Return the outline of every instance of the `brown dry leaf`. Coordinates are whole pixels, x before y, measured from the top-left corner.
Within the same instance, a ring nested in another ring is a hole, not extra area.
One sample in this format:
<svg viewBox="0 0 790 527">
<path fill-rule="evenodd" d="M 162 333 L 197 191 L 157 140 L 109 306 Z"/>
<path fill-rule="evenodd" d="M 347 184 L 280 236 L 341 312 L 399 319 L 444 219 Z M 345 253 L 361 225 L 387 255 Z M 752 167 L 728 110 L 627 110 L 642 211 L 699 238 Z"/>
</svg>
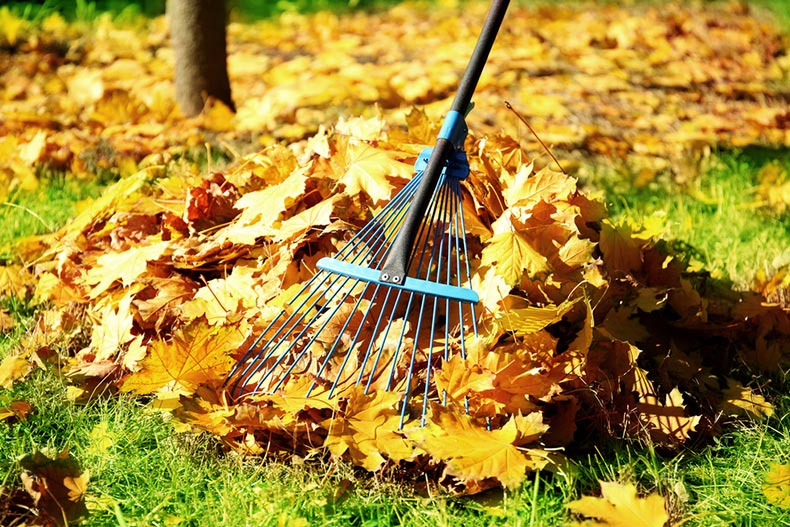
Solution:
<svg viewBox="0 0 790 527">
<path fill-rule="evenodd" d="M 176 331 L 170 341 L 160 340 L 152 341 L 148 348 L 148 354 L 140 363 L 141 370 L 126 377 L 121 386 L 122 390 L 142 394 L 148 394 L 165 391 L 190 394 L 201 384 L 222 381 L 234 363 L 231 355 L 245 338 L 237 327 L 212 327 L 200 320 Z"/>
<path fill-rule="evenodd" d="M 26 401 L 14 401 L 5 407 L 0 407 L 0 421 L 11 420 L 15 420 L 24 421 L 33 409 L 31 404 Z"/>
<path fill-rule="evenodd" d="M 65 449 L 55 457 L 51 458 L 40 452 L 24 457 L 20 462 L 24 471 L 21 477 L 25 489 L 32 498 L 34 504 L 38 510 L 38 519 L 45 524 L 66 525 L 76 522 L 87 513 L 84 498 L 90 477 L 88 473 L 81 471 L 76 462 Z"/>
<path fill-rule="evenodd" d="M 768 502 L 782 509 L 790 510 L 790 464 L 778 464 L 772 463 L 763 483 L 762 490 Z"/>
<path fill-rule="evenodd" d="M 657 493 L 653 493 L 643 498 L 638 497 L 636 487 L 632 484 L 600 481 L 602 498 L 585 496 L 568 504 L 568 508 L 575 513 L 585 517 L 595 519 L 577 525 L 584 525 L 606 527 L 664 527 L 669 520 L 664 498 Z"/>
<path fill-rule="evenodd" d="M 686 410 L 680 390 L 676 386 L 667 394 L 663 403 L 658 396 L 652 382 L 648 379 L 645 370 L 635 367 L 635 379 L 634 390 L 639 396 L 637 407 L 640 419 L 645 425 L 651 437 L 661 444 L 670 444 L 685 441 L 700 421 L 701 415 L 686 417 Z"/>
<path fill-rule="evenodd" d="M 630 226 L 626 224 L 614 225 L 608 220 L 603 222 L 601 233 L 600 247 L 610 273 L 626 273 L 638 271 L 642 266 L 642 248 L 643 242 L 634 238 Z"/>
<path fill-rule="evenodd" d="M 525 478 L 528 470 L 540 470 L 548 464 L 548 460 L 536 450 L 522 449 L 515 445 L 522 436 L 538 436 L 548 428 L 544 425 L 531 432 L 520 432 L 517 420 L 514 416 L 500 429 L 486 430 L 485 426 L 474 421 L 471 417 L 446 410 L 438 406 L 432 406 L 430 420 L 424 428 L 414 428 L 406 431 L 406 436 L 427 452 L 430 456 L 447 464 L 446 473 L 464 480 L 481 481 L 487 478 L 495 478 L 508 488 L 515 489 Z"/>
</svg>

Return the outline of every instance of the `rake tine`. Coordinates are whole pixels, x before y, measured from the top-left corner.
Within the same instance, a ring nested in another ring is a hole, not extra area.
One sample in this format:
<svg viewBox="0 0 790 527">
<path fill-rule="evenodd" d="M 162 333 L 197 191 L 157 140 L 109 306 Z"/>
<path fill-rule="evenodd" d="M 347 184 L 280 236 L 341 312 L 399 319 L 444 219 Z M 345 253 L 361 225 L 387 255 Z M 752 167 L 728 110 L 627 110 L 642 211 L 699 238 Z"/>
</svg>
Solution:
<svg viewBox="0 0 790 527">
<path fill-rule="evenodd" d="M 395 308 L 399 305 L 403 291 L 399 290 L 396 298 L 393 307 L 386 329 L 382 337 L 382 344 L 379 348 L 378 353 L 371 369 L 372 374 L 368 379 L 365 388 L 365 393 L 368 393 L 372 383 L 382 355 L 384 351 L 384 344 L 395 319 Z M 402 344 L 406 326 L 406 320 L 402 324 L 397 346 L 393 354 L 392 364 L 393 368 L 385 388 L 388 389 L 394 372 L 394 368 L 397 364 L 397 359 L 398 353 Z M 409 314 L 410 301 L 405 313 Z"/>
<path fill-rule="evenodd" d="M 308 351 L 326 326 L 329 324 L 331 317 L 337 313 L 345 300 L 351 293 L 347 292 L 340 301 L 335 305 L 330 316 L 326 316 L 322 325 L 314 332 L 312 336 L 306 344 L 302 346 L 300 351 L 291 364 L 282 375 L 278 383 L 274 386 L 273 391 L 277 391 L 288 376 Z M 292 344 L 289 347 L 289 351 L 297 343 L 298 343 L 313 323 L 319 320 L 325 313 L 317 312 L 310 321 L 299 333 L 294 339 Z M 265 375 L 261 379 L 258 384 L 258 388 L 265 380 L 279 365 L 288 355 L 287 353 L 282 353 Z M 329 301 L 331 301 L 339 292 L 338 290 Z M 350 279 L 346 278 L 344 285 Z"/>
<path fill-rule="evenodd" d="M 420 305 L 420 315 L 417 320 L 417 325 L 415 333 L 414 342 L 412 349 L 412 353 L 409 364 L 404 395 L 402 402 L 402 406 L 399 427 L 402 428 L 404 423 L 405 412 L 408 405 L 409 395 L 411 391 L 411 382 L 413 374 L 414 364 L 417 352 L 416 348 L 421 328 L 426 297 L 423 293 Z M 421 425 L 424 425 L 425 419 L 424 412 L 421 419 Z"/>
<path fill-rule="evenodd" d="M 266 363 L 274 354 L 282 341 L 276 340 L 284 329 L 288 328 L 283 334 L 283 336 L 291 334 L 305 318 L 305 314 L 315 309 L 321 297 L 319 293 L 303 314 L 296 319 L 296 314 L 303 308 L 306 303 L 318 290 L 316 289 L 309 295 L 296 311 L 294 311 L 278 329 L 272 338 L 258 353 L 264 357 L 258 363 L 262 365 Z M 282 361 L 287 356 L 284 352 L 265 373 L 256 385 L 256 392 Z M 317 309 L 315 313 L 308 323 L 293 340 L 293 342 L 287 349 L 291 349 L 301 338 L 312 323 L 319 319 L 322 314 L 321 310 Z M 294 365 L 298 362 L 315 339 L 314 337 L 303 349 L 296 360 L 294 361 Z M 346 277 L 335 277 L 329 287 L 333 287 L 340 278 L 344 278 L 343 286 L 350 280 Z M 341 290 L 337 289 L 328 302 L 331 302 Z M 256 367 L 250 376 L 259 371 Z M 335 313 L 339 306 L 343 303 L 338 303 L 335 309 Z M 265 351 L 270 347 L 270 351 Z"/>
<path fill-rule="evenodd" d="M 336 338 L 321 366 L 307 392 L 307 397 L 311 394 L 323 372 L 333 355 L 336 349 L 341 342 L 340 338 Z M 355 304 L 354 308 L 355 312 L 359 307 L 371 283 L 367 283 L 362 294 L 360 294 Z M 344 334 L 352 319 L 350 315 L 346 320 L 339 332 L 339 334 Z M 351 349 L 349 349 L 339 371 L 338 378 L 344 368 L 347 361 L 350 356 Z M 362 325 L 361 323 L 358 328 L 358 334 L 361 329 Z M 334 388 L 334 383 L 331 391 L 330 389 L 330 396 L 333 392 Z"/>
</svg>

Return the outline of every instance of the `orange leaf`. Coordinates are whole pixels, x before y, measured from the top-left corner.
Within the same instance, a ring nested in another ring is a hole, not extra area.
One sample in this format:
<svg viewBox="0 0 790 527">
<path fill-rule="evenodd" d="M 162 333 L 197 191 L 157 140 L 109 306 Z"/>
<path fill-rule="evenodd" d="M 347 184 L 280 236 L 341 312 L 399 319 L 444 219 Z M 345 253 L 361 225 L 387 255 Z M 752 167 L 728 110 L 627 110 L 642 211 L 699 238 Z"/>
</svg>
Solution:
<svg viewBox="0 0 790 527">
<path fill-rule="evenodd" d="M 159 340 L 151 342 L 148 354 L 140 363 L 141 371 L 129 375 L 123 382 L 122 390 L 143 394 L 165 391 L 176 391 L 184 393 L 192 393 L 199 384 L 222 381 L 234 362 L 229 352 L 235 350 L 243 340 L 243 335 L 236 327 L 211 327 L 199 321 L 177 331 L 170 342 Z"/>
<path fill-rule="evenodd" d="M 449 399 L 461 403 L 470 392 L 481 392 L 495 388 L 493 383 L 495 376 L 493 372 L 483 370 L 479 365 L 469 363 L 458 354 L 448 361 L 444 361 L 441 368 L 436 375 L 435 380 L 439 393 L 446 394 Z"/>
<path fill-rule="evenodd" d="M 336 457 L 348 452 L 354 463 L 372 471 L 378 470 L 385 461 L 385 456 L 396 461 L 410 458 L 414 453 L 414 448 L 406 443 L 401 435 L 395 432 L 399 428 L 400 414 L 396 408 L 402 397 L 398 392 L 379 391 L 365 395 L 361 385 L 349 393 L 348 404 L 343 413 L 324 422 L 328 432 L 324 445 Z"/>
<path fill-rule="evenodd" d="M 0 421 L 4 421 L 7 419 L 24 421 L 33 409 L 30 403 L 26 401 L 14 401 L 5 407 L 0 407 Z"/>
<path fill-rule="evenodd" d="M 431 414 L 431 420 L 425 427 L 413 429 L 407 432 L 407 436 L 414 441 L 435 459 L 444 461 L 447 465 L 447 473 L 465 480 L 480 481 L 489 478 L 495 478 L 508 488 L 515 488 L 525 479 L 527 470 L 539 470 L 549 462 L 537 451 L 520 449 L 515 444 L 525 433 L 520 431 L 516 418 L 511 418 L 501 429 L 487 430 L 484 424 L 477 423 L 468 416 L 451 412 L 439 406 L 433 406 Z M 530 436 L 533 432 L 525 432 Z"/>
</svg>

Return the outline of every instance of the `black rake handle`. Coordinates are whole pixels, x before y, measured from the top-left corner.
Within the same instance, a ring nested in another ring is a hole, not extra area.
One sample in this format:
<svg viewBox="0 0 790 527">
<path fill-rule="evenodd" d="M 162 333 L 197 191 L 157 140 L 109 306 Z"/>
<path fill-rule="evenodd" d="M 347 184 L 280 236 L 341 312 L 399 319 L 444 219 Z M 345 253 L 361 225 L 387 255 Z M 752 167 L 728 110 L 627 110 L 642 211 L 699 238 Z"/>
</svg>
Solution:
<svg viewBox="0 0 790 527">
<path fill-rule="evenodd" d="M 471 100 L 509 5 L 509 0 L 493 0 L 476 45 L 459 86 L 447 118 L 423 173 L 422 178 L 403 223 L 382 266 L 380 277 L 381 281 L 396 284 L 403 283 L 411 258 L 416 237 L 447 160 L 455 148 L 453 139 L 456 134 L 456 120 L 460 115 L 461 122 L 470 106 Z"/>
</svg>

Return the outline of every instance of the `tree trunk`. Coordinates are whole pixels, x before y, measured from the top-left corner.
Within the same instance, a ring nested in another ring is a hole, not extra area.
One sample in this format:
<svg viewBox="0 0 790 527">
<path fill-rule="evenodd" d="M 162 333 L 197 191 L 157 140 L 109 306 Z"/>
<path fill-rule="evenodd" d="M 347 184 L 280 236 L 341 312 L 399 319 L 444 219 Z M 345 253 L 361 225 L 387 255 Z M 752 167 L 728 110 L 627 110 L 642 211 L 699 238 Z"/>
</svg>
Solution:
<svg viewBox="0 0 790 527">
<path fill-rule="evenodd" d="M 171 40 L 175 56 L 175 92 L 176 100 L 185 115 L 192 116 L 200 113 L 209 97 L 220 101 L 235 111 L 227 72 L 226 41 L 226 22 L 227 14 L 224 0 L 167 0 L 167 14 L 170 26 Z"/>
</svg>

